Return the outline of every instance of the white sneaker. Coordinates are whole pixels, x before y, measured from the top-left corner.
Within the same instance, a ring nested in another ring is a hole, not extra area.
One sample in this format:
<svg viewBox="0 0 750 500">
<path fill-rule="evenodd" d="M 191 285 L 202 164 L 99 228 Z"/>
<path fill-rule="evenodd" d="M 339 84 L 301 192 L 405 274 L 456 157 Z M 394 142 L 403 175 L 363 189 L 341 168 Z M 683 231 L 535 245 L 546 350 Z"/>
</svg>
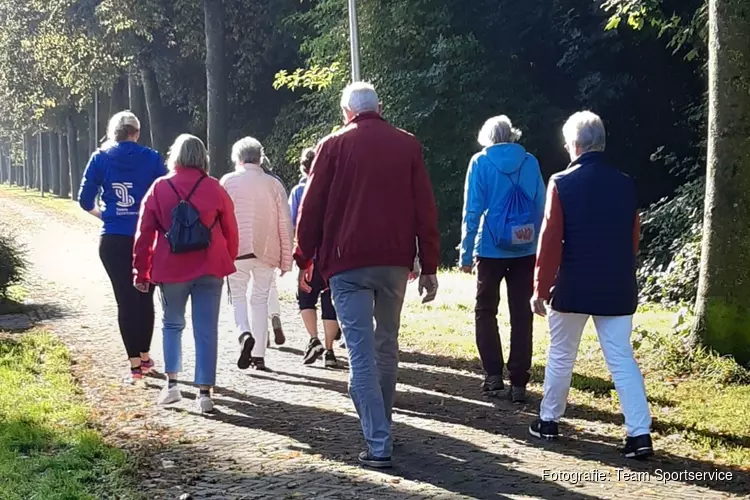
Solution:
<svg viewBox="0 0 750 500">
<path fill-rule="evenodd" d="M 160 393 L 158 398 L 157 403 L 161 405 L 165 405 L 172 404 L 178 402 L 182 399 L 182 396 L 178 386 L 176 385 L 169 387 L 169 385 L 165 385 L 162 389 Z"/>
<path fill-rule="evenodd" d="M 198 394 L 196 401 L 197 408 L 200 413 L 209 413 L 213 411 L 214 405 L 213 401 L 209 395 L 204 395 Z"/>
</svg>

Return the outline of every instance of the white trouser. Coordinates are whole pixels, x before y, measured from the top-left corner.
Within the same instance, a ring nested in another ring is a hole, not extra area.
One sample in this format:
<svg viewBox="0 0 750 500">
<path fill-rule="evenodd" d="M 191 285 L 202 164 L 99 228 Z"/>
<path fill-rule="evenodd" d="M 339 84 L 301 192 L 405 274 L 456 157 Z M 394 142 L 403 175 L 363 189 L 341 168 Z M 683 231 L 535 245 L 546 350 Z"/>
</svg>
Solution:
<svg viewBox="0 0 750 500">
<path fill-rule="evenodd" d="M 266 265 L 257 259 L 235 261 L 237 271 L 228 277 L 231 298 L 236 328 L 238 333 L 251 332 L 255 340 L 255 345 L 252 351 L 252 357 L 264 357 L 268 338 L 268 320 L 269 294 L 275 275 L 275 268 Z M 252 281 L 250 292 L 248 296 L 248 284 Z"/>
<path fill-rule="evenodd" d="M 632 331 L 633 316 L 612 317 L 594 316 L 594 322 L 607 366 L 613 379 L 625 420 L 627 435 L 632 437 L 650 433 L 651 419 L 642 375 L 635 360 L 630 339 Z M 590 316 L 579 314 L 560 313 L 549 309 L 550 345 L 544 383 L 544 395 L 540 410 L 540 418 L 545 421 L 559 422 L 565 411 L 574 366 L 583 330 Z"/>
<path fill-rule="evenodd" d="M 274 272 L 270 290 L 269 292 L 268 311 L 270 317 L 280 316 L 281 313 L 280 308 L 279 295 L 276 281 L 276 272 Z"/>
</svg>

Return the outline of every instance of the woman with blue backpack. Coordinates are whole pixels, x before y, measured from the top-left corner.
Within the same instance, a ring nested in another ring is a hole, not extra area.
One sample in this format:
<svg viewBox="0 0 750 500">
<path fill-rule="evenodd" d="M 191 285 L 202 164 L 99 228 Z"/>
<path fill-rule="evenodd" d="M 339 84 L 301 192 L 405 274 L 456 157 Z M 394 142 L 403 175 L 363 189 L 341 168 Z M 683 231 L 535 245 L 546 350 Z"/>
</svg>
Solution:
<svg viewBox="0 0 750 500">
<path fill-rule="evenodd" d="M 511 386 L 508 396 L 515 403 L 525 402 L 526 386 L 529 382 L 532 356 L 533 313 L 528 305 L 533 293 L 533 282 L 538 235 L 543 217 L 546 192 L 538 160 L 517 143 L 522 131 L 513 127 L 509 118 L 503 115 L 489 118 L 479 133 L 478 143 L 485 148 L 471 159 L 466 178 L 459 265 L 464 273 L 477 272 L 477 290 L 475 312 L 476 342 L 486 375 L 482 388 L 486 392 L 494 394 L 504 390 L 503 375 L 504 362 L 497 321 L 501 283 L 505 279 L 507 289 L 511 323 L 510 352 L 507 364 Z"/>
<path fill-rule="evenodd" d="M 91 157 L 85 171 L 79 194 L 79 204 L 86 211 L 103 221 L 103 225 L 99 248 L 100 258 L 110 279 L 117 305 L 119 329 L 130 361 L 130 376 L 132 380 L 140 379 L 155 366 L 149 354 L 155 321 L 153 293 L 141 294 L 132 287 L 132 251 L 141 202 L 153 182 L 167 172 L 160 155 L 155 151 L 137 144 L 140 134 L 140 122 L 134 114 L 128 111 L 123 111 L 113 115 L 108 124 L 107 141 Z M 97 196 L 101 192 L 102 207 L 97 206 Z"/>
<path fill-rule="evenodd" d="M 218 325 L 224 279 L 235 271 L 235 261 L 238 255 L 239 237 L 233 202 L 218 180 L 208 175 L 208 156 L 203 142 L 195 136 L 184 134 L 178 137 L 170 150 L 168 162 L 170 173 L 153 184 L 143 201 L 134 248 L 134 286 L 145 294 L 154 286 L 159 286 L 163 311 L 163 346 L 167 384 L 163 387 L 158 400 L 159 405 L 179 402 L 182 396 L 178 386 L 178 376 L 182 369 L 182 334 L 186 325 L 185 316 L 187 301 L 191 301 L 193 334 L 195 341 L 195 365 L 194 382 L 200 390 L 195 400 L 200 413 L 213 411 L 211 391 L 215 384 L 218 348 Z"/>
</svg>

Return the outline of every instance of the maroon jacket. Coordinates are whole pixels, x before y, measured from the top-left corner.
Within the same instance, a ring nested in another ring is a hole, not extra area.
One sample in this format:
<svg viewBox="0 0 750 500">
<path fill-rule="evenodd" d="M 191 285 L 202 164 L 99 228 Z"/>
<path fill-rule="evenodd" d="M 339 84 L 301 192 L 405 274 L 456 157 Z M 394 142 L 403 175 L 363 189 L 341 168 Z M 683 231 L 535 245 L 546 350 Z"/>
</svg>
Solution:
<svg viewBox="0 0 750 500">
<path fill-rule="evenodd" d="M 321 273 L 325 279 L 351 269 L 379 266 L 413 267 L 418 240 L 422 275 L 435 274 L 439 263 L 439 233 L 437 225 L 437 210 L 431 184 L 424 165 L 420 143 L 411 135 L 392 126 L 376 113 L 363 113 L 341 130 L 325 138 L 318 146 L 299 213 L 295 259 L 300 269 L 308 269 L 316 253 Z"/>
</svg>

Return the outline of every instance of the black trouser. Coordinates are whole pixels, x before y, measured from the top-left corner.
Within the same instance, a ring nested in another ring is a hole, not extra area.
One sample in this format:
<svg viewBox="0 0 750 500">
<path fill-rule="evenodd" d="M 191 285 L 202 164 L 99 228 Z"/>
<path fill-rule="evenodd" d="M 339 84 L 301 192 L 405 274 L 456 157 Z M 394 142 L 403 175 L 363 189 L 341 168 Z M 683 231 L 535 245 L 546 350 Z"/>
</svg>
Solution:
<svg viewBox="0 0 750 500">
<path fill-rule="evenodd" d="M 154 327 L 154 320 L 153 285 L 147 293 L 141 293 L 134 287 L 132 269 L 134 237 L 119 235 L 103 235 L 100 241 L 99 254 L 106 271 L 111 281 L 118 308 L 118 320 L 120 332 L 129 358 L 139 358 L 141 353 L 149 353 Z"/>
<path fill-rule="evenodd" d="M 511 328 L 510 341 L 510 354 L 507 365 L 512 386 L 526 386 L 529 381 L 532 355 L 533 314 L 530 307 L 530 300 L 533 294 L 533 278 L 535 263 L 535 256 L 505 259 L 496 259 L 480 258 L 478 264 L 478 278 L 475 313 L 476 331 L 476 341 L 485 372 L 489 375 L 502 375 L 504 363 L 497 318 L 500 299 L 500 284 L 505 278 L 507 286 Z"/>
<path fill-rule="evenodd" d="M 321 307 L 321 316 L 323 320 L 337 321 L 337 317 L 331 296 L 331 291 L 321 274 L 316 264 L 313 270 L 313 275 L 312 280 L 309 284 L 312 289 L 309 293 L 298 289 L 297 299 L 300 311 L 309 310 L 316 310 L 318 299 L 320 297 Z"/>
</svg>

